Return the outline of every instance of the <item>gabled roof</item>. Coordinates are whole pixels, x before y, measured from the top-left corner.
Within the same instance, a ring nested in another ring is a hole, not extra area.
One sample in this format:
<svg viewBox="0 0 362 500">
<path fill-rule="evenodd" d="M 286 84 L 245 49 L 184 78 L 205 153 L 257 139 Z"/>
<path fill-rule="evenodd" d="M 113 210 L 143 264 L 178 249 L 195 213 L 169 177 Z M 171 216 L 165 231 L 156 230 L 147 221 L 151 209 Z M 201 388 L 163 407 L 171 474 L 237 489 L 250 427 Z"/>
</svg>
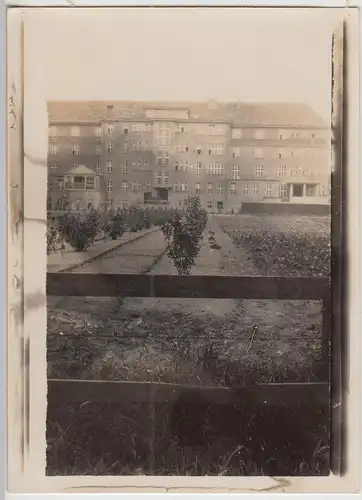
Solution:
<svg viewBox="0 0 362 500">
<path fill-rule="evenodd" d="M 126 121 L 145 120 L 154 121 L 147 118 L 146 111 L 152 109 L 173 109 L 188 110 L 188 121 L 201 121 L 230 122 L 244 127 L 253 126 L 297 127 L 318 128 L 325 128 L 330 127 L 322 119 L 309 105 L 302 103 L 263 103 L 219 102 L 214 100 L 205 102 L 152 102 L 118 101 L 109 102 L 105 101 L 48 101 L 49 122 L 54 123 L 99 123 L 104 120 L 122 120 Z"/>
<path fill-rule="evenodd" d="M 100 176 L 95 171 L 90 169 L 84 165 L 79 165 L 78 167 L 74 168 L 73 168 L 69 171 L 65 172 L 64 175 L 71 175 L 69 174 L 76 175 L 95 175 Z"/>
</svg>

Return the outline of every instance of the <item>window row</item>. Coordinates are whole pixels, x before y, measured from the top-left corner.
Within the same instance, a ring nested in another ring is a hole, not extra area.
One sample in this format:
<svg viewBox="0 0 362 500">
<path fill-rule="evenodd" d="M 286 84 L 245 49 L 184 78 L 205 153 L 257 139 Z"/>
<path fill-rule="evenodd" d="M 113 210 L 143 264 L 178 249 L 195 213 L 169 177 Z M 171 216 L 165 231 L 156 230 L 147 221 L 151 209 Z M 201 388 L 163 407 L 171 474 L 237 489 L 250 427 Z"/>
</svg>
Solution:
<svg viewBox="0 0 362 500">
<path fill-rule="evenodd" d="M 293 139 L 297 140 L 304 139 L 316 139 L 316 134 L 310 131 L 306 132 L 295 131 L 291 132 L 290 130 L 277 130 L 276 134 L 278 139 L 281 140 Z M 252 134 L 249 128 L 246 135 L 247 138 L 264 139 L 269 138 L 275 138 L 274 130 L 272 130 L 272 136 L 264 129 L 257 129 Z M 231 133 L 232 139 L 238 139 L 242 138 L 245 134 L 245 130 L 238 128 L 233 128 Z"/>
</svg>

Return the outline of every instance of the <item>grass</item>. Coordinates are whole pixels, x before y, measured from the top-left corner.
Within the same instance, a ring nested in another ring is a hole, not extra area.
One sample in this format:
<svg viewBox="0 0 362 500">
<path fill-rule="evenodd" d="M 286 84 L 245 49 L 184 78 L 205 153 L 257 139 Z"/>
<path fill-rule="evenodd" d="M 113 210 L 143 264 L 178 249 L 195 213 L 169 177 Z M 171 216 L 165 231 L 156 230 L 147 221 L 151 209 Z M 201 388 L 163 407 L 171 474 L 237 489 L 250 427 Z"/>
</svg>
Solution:
<svg viewBox="0 0 362 500">
<path fill-rule="evenodd" d="M 48 411 L 47 452 L 47 475 L 186 475 L 195 476 L 211 475 L 241 476 L 258 475 L 325 475 L 329 474 L 328 439 L 328 430 L 325 424 L 328 416 L 323 409 L 298 406 L 285 409 L 240 406 L 236 407 L 203 406 L 198 400 L 198 405 L 180 403 L 173 406 L 164 404 L 156 405 L 154 419 L 150 419 L 150 409 L 148 405 L 136 404 L 96 404 L 89 402 L 79 405 L 54 406 Z"/>
<path fill-rule="evenodd" d="M 174 299 L 61 298 L 56 300 L 50 297 L 48 303 L 48 377 L 115 380 L 147 380 L 225 386 L 284 381 L 318 381 L 320 377 L 321 353 L 321 304 L 317 302 L 295 301 L 249 301 Z M 153 419 L 148 405 L 82 403 L 48 407 L 47 432 L 47 475 L 137 475 L 321 475 L 329 473 L 329 415 L 327 409 L 317 407 L 293 406 L 279 408 L 249 407 L 242 402 L 238 407 L 205 406 L 198 397 L 197 404 L 157 405 Z M 291 257 L 270 272 L 272 263 L 255 257 L 256 238 L 262 234 L 265 247 L 264 254 L 273 253 L 265 242 L 266 228 L 277 240 L 279 235 L 287 240 L 289 253 L 294 254 L 292 242 L 304 235 L 307 243 L 315 241 L 316 231 L 328 235 L 328 217 L 242 216 L 216 218 L 225 233 L 243 235 L 234 246 L 226 236 L 208 239 L 209 246 L 222 243 L 220 269 L 240 271 L 248 259 L 256 275 L 266 273 L 295 274 Z M 328 268 L 322 268 L 322 275 L 328 273 Z"/>
</svg>

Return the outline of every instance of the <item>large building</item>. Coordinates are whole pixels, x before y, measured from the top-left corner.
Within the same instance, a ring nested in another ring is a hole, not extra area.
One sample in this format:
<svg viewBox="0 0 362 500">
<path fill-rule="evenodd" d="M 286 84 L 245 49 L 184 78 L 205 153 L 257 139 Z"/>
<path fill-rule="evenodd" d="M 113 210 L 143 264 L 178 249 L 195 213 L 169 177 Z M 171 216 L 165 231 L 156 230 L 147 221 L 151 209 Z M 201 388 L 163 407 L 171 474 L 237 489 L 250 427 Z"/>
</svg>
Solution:
<svg viewBox="0 0 362 500">
<path fill-rule="evenodd" d="M 111 102 L 78 102 L 49 102 L 48 205 L 51 210 L 60 209 L 65 204 L 75 210 L 105 204 L 111 207 L 122 207 L 137 203 L 144 205 L 179 206 L 189 193 L 199 195 L 203 206 L 213 212 L 238 211 L 242 204 L 250 202 L 304 204 L 328 204 L 330 175 L 330 127 L 306 104 L 270 104 L 220 103 L 215 101 L 195 103 Z"/>
</svg>

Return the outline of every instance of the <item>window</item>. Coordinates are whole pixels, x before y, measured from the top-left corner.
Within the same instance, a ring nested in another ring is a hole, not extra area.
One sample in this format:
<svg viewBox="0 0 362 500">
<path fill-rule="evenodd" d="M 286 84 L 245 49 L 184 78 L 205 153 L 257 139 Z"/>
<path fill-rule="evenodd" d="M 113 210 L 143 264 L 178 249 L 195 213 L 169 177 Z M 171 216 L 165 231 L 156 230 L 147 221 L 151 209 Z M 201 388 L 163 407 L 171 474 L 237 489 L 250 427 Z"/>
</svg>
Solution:
<svg viewBox="0 0 362 500">
<path fill-rule="evenodd" d="M 97 137 L 101 137 L 103 133 L 102 127 L 100 126 L 98 127 L 96 127 L 96 135 Z"/>
<path fill-rule="evenodd" d="M 123 208 L 127 208 L 128 206 L 128 201 L 127 200 L 123 200 L 122 202 L 122 206 Z"/>
<path fill-rule="evenodd" d="M 175 163 L 175 171 L 178 171 L 179 169 L 179 163 L 177 160 Z"/>
<path fill-rule="evenodd" d="M 240 157 L 240 148 L 234 148 L 236 147 L 232 148 L 232 154 L 233 158 L 237 158 Z"/>
<path fill-rule="evenodd" d="M 86 179 L 86 190 L 94 190 L 95 186 L 95 180 L 93 176 L 87 176 Z"/>
<path fill-rule="evenodd" d="M 168 176 L 168 172 L 164 172 L 164 184 L 167 185 L 168 185 L 168 181 L 169 177 Z"/>
<path fill-rule="evenodd" d="M 157 164 L 158 166 L 162 165 L 163 161 L 163 153 L 162 151 L 158 151 L 157 154 Z"/>
<path fill-rule="evenodd" d="M 211 162 L 208 164 L 207 173 L 209 175 L 222 175 L 223 171 L 223 167 L 221 163 L 219 162 Z"/>
<path fill-rule="evenodd" d="M 58 186 L 59 190 L 64 190 L 64 181 L 63 179 L 59 179 L 58 182 Z"/>
<path fill-rule="evenodd" d="M 107 202 L 107 207 L 110 208 L 112 207 L 113 201 L 112 199 L 108 199 Z"/>
<path fill-rule="evenodd" d="M 110 192 L 111 192 L 113 188 L 112 183 L 112 181 L 107 181 L 107 191 Z"/>
<path fill-rule="evenodd" d="M 188 187 L 187 183 L 175 183 L 174 186 L 174 190 L 177 191 L 188 191 Z"/>
<path fill-rule="evenodd" d="M 234 128 L 233 130 L 232 128 L 232 139 L 238 139 L 242 137 L 242 130 L 238 128 Z"/>
<path fill-rule="evenodd" d="M 79 210 L 80 208 L 80 200 L 76 200 L 75 202 L 75 206 L 76 210 Z"/>
<path fill-rule="evenodd" d="M 248 184 L 244 184 L 243 189 L 244 194 L 247 195 L 249 192 L 249 188 Z"/>
<path fill-rule="evenodd" d="M 255 138 L 258 139 L 264 139 L 265 137 L 265 135 L 264 130 L 256 130 L 255 134 Z"/>
<path fill-rule="evenodd" d="M 141 184 L 138 180 L 137 182 L 136 188 L 139 192 L 141 189 Z"/>
<path fill-rule="evenodd" d="M 126 162 L 123 166 L 123 173 L 126 173 L 127 175 L 128 171 L 128 163 Z"/>
<path fill-rule="evenodd" d="M 196 185 L 196 194 L 200 194 L 201 190 L 201 186 L 199 182 L 197 182 Z"/>
<path fill-rule="evenodd" d="M 240 177 L 240 166 L 238 165 L 233 165 L 232 168 L 232 178 L 235 179 L 239 179 Z"/>
<path fill-rule="evenodd" d="M 197 146 L 195 151 L 199 156 L 202 152 L 202 148 L 199 144 L 199 146 Z"/>
<path fill-rule="evenodd" d="M 263 150 L 260 148 L 255 148 L 254 153 L 255 158 L 263 158 Z"/>
<path fill-rule="evenodd" d="M 80 136 L 80 131 L 79 127 L 72 127 L 71 130 L 71 136 L 76 137 Z"/>
<path fill-rule="evenodd" d="M 224 154 L 224 144 L 220 143 L 215 143 L 217 144 L 210 144 L 209 147 L 209 154 L 211 155 L 215 155 L 219 156 Z"/>
<path fill-rule="evenodd" d="M 128 183 L 127 181 L 123 181 L 122 184 L 122 190 L 123 192 L 127 192 L 128 190 Z"/>
<path fill-rule="evenodd" d="M 147 170 L 148 168 L 148 162 L 146 159 L 144 162 L 144 169 Z"/>
<path fill-rule="evenodd" d="M 183 133 L 186 132 L 186 126 L 183 124 L 178 124 L 177 128 L 177 132 Z"/>
<path fill-rule="evenodd" d="M 200 175 L 201 170 L 202 166 L 201 162 L 197 161 L 199 162 L 196 162 L 196 168 L 195 166 L 196 171 L 196 175 Z"/>
<path fill-rule="evenodd" d="M 259 192 L 259 188 L 258 184 L 254 184 L 253 189 L 254 196 L 255 194 L 256 196 Z"/>
<path fill-rule="evenodd" d="M 78 168 L 79 166 L 79 162 L 73 162 L 72 167 L 74 169 Z"/>
<path fill-rule="evenodd" d="M 110 153 L 112 152 L 112 148 L 113 148 L 112 142 L 108 142 L 107 146 L 107 150 L 109 154 Z"/>
<path fill-rule="evenodd" d="M 319 196 L 323 196 L 321 197 L 325 196 L 326 192 L 323 186 L 319 185 Z"/>
<path fill-rule="evenodd" d="M 132 190 L 135 191 L 136 189 L 136 181 L 133 181 L 132 184 Z"/>
<path fill-rule="evenodd" d="M 305 171 L 303 166 L 299 167 L 298 168 L 298 174 L 302 176 L 306 175 L 305 174 Z"/>
<path fill-rule="evenodd" d="M 208 195 L 211 195 L 213 191 L 213 187 L 212 183 L 208 183 L 208 185 L 207 189 Z"/>
<path fill-rule="evenodd" d="M 133 170 L 136 170 L 137 168 L 137 163 L 138 162 L 134 161 L 133 160 L 132 165 Z"/>
<path fill-rule="evenodd" d="M 57 165 L 53 163 L 54 164 L 50 164 L 50 170 L 52 173 L 56 172 L 57 168 Z"/>
<path fill-rule="evenodd" d="M 138 170 L 142 169 L 141 168 L 142 163 L 141 160 L 138 160 L 137 165 Z"/>
<path fill-rule="evenodd" d="M 263 168 L 263 166 L 256 166 L 256 177 L 263 177 L 264 173 Z"/>
<path fill-rule="evenodd" d="M 267 182 L 265 192 L 266 196 L 271 196 L 271 185 L 272 184 L 268 183 Z"/>
<path fill-rule="evenodd" d="M 49 180 L 48 179 L 47 188 L 49 191 L 52 190 L 52 182 Z"/>
<path fill-rule="evenodd" d="M 286 197 L 287 193 L 287 186 L 285 184 L 281 184 L 279 188 L 280 197 L 282 197 L 282 198 Z"/>
<path fill-rule="evenodd" d="M 101 147 L 100 145 L 96 145 L 96 155 L 100 155 L 101 153 Z"/>
<path fill-rule="evenodd" d="M 151 182 L 148 182 L 147 185 L 147 192 L 151 192 Z"/>
<path fill-rule="evenodd" d="M 306 187 L 306 195 L 312 197 L 312 196 L 316 196 L 316 186 L 311 184 L 307 184 Z"/>
<path fill-rule="evenodd" d="M 157 141 L 158 145 L 162 146 L 166 146 L 170 145 L 170 129 L 168 124 L 159 124 L 157 132 Z"/>
<path fill-rule="evenodd" d="M 51 144 L 51 148 L 50 149 L 51 155 L 57 155 L 59 151 L 59 147 L 55 144 Z"/>
<path fill-rule="evenodd" d="M 233 195 L 237 194 L 236 193 L 236 185 L 235 183 L 231 183 L 230 186 L 230 193 Z"/>
<path fill-rule="evenodd" d="M 107 129 L 108 134 L 111 135 L 114 133 L 114 125 L 110 124 L 108 124 Z"/>
<path fill-rule="evenodd" d="M 128 127 L 125 123 L 124 127 L 123 131 L 124 129 L 124 134 L 127 135 L 128 133 Z"/>
<path fill-rule="evenodd" d="M 187 150 L 189 149 L 187 144 L 177 144 L 175 148 L 177 153 L 178 152 L 184 153 L 189 151 Z"/>
<path fill-rule="evenodd" d="M 101 166 L 100 162 L 97 162 L 95 167 L 95 171 L 98 173 L 100 173 L 101 167 Z"/>
<path fill-rule="evenodd" d="M 279 165 L 278 168 L 278 177 L 285 177 L 287 172 L 287 168 L 286 165 Z"/>
<path fill-rule="evenodd" d="M 212 202 L 208 201 L 207 203 L 207 207 L 208 209 L 212 209 Z"/>
<path fill-rule="evenodd" d="M 112 172 L 113 170 L 112 161 L 107 161 L 107 172 Z"/>
<path fill-rule="evenodd" d="M 224 188 L 223 184 L 218 184 L 218 194 L 223 194 L 224 190 Z"/>
<path fill-rule="evenodd" d="M 124 153 L 128 153 L 128 150 L 129 146 L 128 141 L 125 141 L 124 144 Z"/>
<path fill-rule="evenodd" d="M 279 159 L 287 158 L 287 154 L 286 150 L 282 149 L 281 148 L 278 152 L 278 155 Z"/>
<path fill-rule="evenodd" d="M 164 154 L 164 163 L 167 167 L 169 164 L 169 155 L 168 151 L 165 151 Z"/>
</svg>

